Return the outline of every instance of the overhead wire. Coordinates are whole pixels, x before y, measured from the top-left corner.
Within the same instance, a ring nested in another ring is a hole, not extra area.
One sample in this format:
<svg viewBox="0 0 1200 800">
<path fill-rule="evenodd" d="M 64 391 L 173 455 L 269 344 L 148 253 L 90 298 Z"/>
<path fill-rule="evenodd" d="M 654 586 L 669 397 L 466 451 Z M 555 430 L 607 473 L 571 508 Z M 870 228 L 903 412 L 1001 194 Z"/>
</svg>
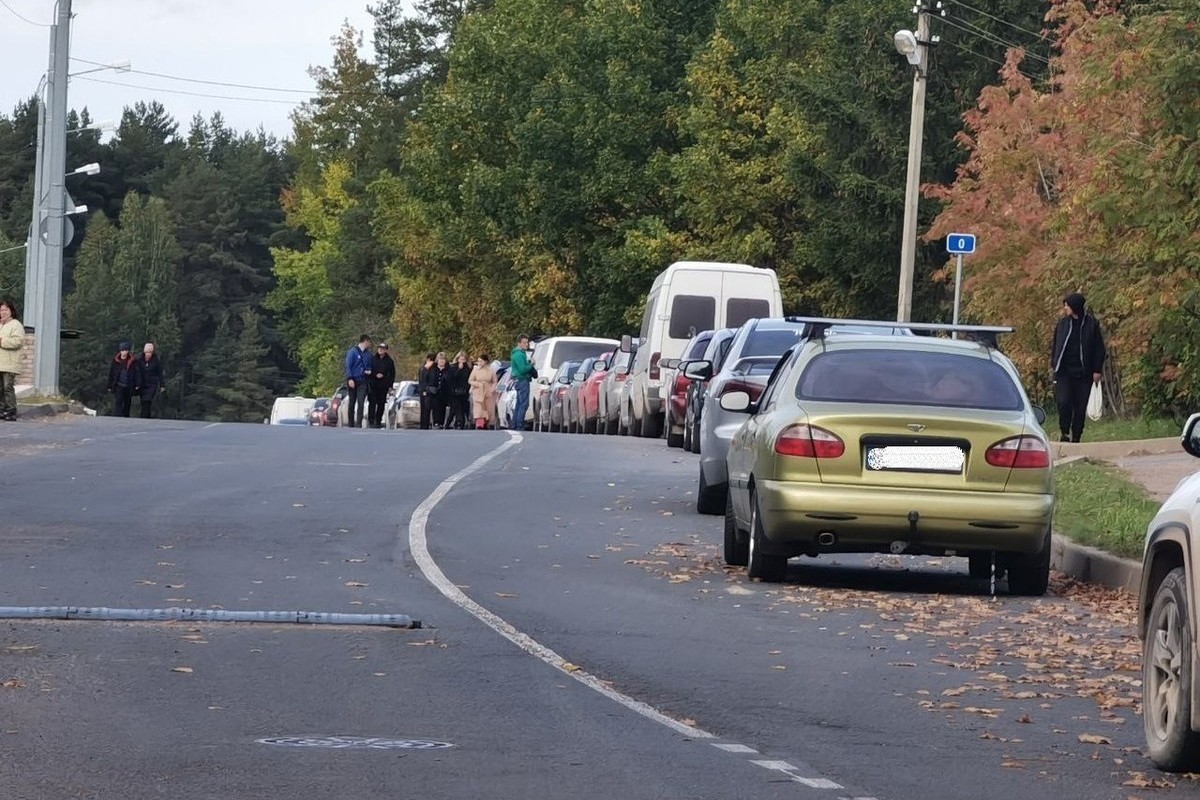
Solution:
<svg viewBox="0 0 1200 800">
<path fill-rule="evenodd" d="M 1049 65 L 1050 59 L 1035 53 L 1030 52 L 1027 47 L 1000 38 L 978 28 L 973 29 L 948 18 L 941 18 L 941 22 L 960 31 L 986 40 L 1009 49 L 1019 49 L 1024 51 L 1027 57 Z"/>
<path fill-rule="evenodd" d="M 32 20 L 26 17 L 17 11 L 5 0 L 0 0 L 0 4 L 12 14 L 22 21 L 32 26 L 46 28 L 53 27 L 48 23 L 43 23 Z"/>
<path fill-rule="evenodd" d="M 1045 32 L 1036 32 L 1007 20 L 958 0 L 947 0 L 951 3 L 972 12 L 1007 26 L 1023 33 L 1034 36 L 1040 39 L 1045 39 Z"/>
<path fill-rule="evenodd" d="M 947 44 L 960 50 L 992 63 L 1002 66 L 1006 65 L 1006 61 L 976 51 L 957 41 L 943 40 L 941 44 Z M 1031 82 L 1036 80 L 1033 76 L 1019 69 L 1016 71 Z"/>
<path fill-rule="evenodd" d="M 279 104 L 294 106 L 304 105 L 305 101 L 297 100 L 287 100 L 275 98 L 251 97 L 192 92 L 183 90 L 114 81 L 84 76 L 77 76 L 72 79 L 155 92 L 162 92 L 181 95 L 213 99 Z"/>
</svg>

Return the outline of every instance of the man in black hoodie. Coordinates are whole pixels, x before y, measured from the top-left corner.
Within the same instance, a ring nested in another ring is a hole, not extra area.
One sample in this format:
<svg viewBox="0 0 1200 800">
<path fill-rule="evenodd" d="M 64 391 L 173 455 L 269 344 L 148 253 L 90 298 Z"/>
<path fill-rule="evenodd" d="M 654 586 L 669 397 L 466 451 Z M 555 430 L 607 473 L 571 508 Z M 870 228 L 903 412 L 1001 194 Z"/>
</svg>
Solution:
<svg viewBox="0 0 1200 800">
<path fill-rule="evenodd" d="M 372 363 L 371 372 L 368 377 L 368 427 L 378 429 L 383 427 L 382 423 L 388 391 L 393 387 L 396 375 L 394 363 L 389 354 L 388 343 L 380 342 L 377 346 L 377 351 Z"/>
<path fill-rule="evenodd" d="M 1080 442 L 1086 419 L 1086 410 L 1092 386 L 1101 382 L 1106 351 L 1099 323 L 1087 310 L 1084 295 L 1073 292 L 1064 298 L 1062 316 L 1055 329 L 1051 353 L 1051 365 L 1055 383 L 1055 398 L 1059 413 L 1060 432 L 1064 442 Z"/>
</svg>

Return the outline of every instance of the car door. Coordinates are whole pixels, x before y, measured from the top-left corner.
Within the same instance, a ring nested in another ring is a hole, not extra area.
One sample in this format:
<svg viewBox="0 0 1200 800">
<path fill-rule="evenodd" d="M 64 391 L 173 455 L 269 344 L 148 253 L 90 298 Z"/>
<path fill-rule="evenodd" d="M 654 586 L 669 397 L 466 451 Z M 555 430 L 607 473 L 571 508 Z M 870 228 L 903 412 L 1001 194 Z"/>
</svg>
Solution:
<svg viewBox="0 0 1200 800">
<path fill-rule="evenodd" d="M 778 409 L 780 398 L 780 387 L 785 384 L 798 348 L 792 348 L 782 355 L 772 371 L 756 409 L 733 437 L 727 459 L 731 493 L 735 484 L 740 489 L 735 495 L 735 513 L 741 520 L 749 520 L 750 516 L 748 487 L 751 477 L 757 474 L 759 466 L 765 461 L 773 460 L 773 450 L 771 417 Z"/>
</svg>

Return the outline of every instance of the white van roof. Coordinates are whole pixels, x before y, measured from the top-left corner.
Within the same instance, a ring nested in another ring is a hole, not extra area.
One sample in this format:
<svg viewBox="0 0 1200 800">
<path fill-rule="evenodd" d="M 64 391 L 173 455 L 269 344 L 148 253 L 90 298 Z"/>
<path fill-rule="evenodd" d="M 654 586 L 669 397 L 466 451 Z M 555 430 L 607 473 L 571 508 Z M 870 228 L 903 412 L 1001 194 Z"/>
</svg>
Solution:
<svg viewBox="0 0 1200 800">
<path fill-rule="evenodd" d="M 653 285 L 656 288 L 672 278 L 676 272 L 713 272 L 775 275 L 775 270 L 768 268 L 756 267 L 748 264 L 724 262 L 690 261 L 682 261 L 673 263 L 657 276 Z"/>
</svg>

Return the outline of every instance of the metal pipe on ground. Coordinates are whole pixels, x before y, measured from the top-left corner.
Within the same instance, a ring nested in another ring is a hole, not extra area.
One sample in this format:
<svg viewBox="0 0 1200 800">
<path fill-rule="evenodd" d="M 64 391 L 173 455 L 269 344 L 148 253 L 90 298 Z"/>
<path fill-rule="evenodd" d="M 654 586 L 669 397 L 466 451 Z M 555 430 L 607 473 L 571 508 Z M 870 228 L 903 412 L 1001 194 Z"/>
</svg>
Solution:
<svg viewBox="0 0 1200 800">
<path fill-rule="evenodd" d="M 370 614 L 304 611 L 234 611 L 218 609 L 177 608 L 141 609 L 65 606 L 0 606 L 0 619 L 38 619 L 135 622 L 150 621 L 229 622 L 283 624 L 316 624 L 350 626 L 377 626 L 410 629 L 422 629 L 422 622 L 404 614 Z"/>
</svg>

